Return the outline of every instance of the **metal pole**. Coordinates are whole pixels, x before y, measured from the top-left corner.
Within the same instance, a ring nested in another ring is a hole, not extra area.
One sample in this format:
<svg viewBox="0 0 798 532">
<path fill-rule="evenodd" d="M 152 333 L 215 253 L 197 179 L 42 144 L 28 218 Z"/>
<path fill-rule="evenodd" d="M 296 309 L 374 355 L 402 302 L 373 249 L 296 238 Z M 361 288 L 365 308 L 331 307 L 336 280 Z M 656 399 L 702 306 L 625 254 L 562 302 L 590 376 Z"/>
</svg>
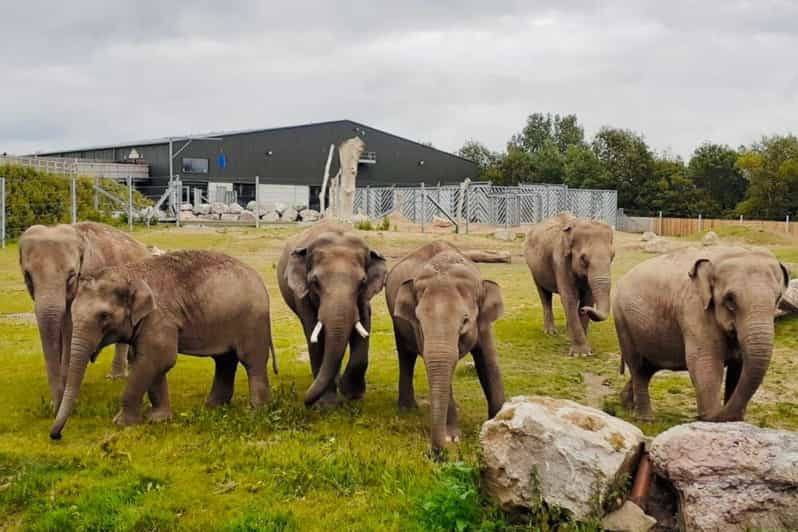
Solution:
<svg viewBox="0 0 798 532">
<path fill-rule="evenodd" d="M 71 203 L 71 222 L 73 225 L 77 223 L 77 209 L 76 186 L 76 177 L 72 176 L 70 185 Z"/>
<path fill-rule="evenodd" d="M 99 193 L 97 189 L 100 187 L 100 180 L 99 176 L 95 176 L 94 185 L 95 185 L 93 201 L 94 203 L 94 209 L 95 211 L 99 211 Z"/>
<path fill-rule="evenodd" d="M 174 184 L 175 188 L 173 189 L 174 199 L 178 202 L 180 198 L 175 196 L 180 193 L 181 189 L 181 181 L 179 175 L 175 177 Z M 175 217 L 176 227 L 180 228 L 180 212 L 179 207 L 175 207 Z"/>
<path fill-rule="evenodd" d="M 5 185 L 6 181 L 5 178 L 0 178 L 0 240 L 1 246 L 4 250 L 6 243 L 6 194 Z"/>
<path fill-rule="evenodd" d="M 422 181 L 421 186 L 421 229 L 423 234 L 425 231 L 425 225 L 426 203 L 426 192 L 425 185 Z"/>
<path fill-rule="evenodd" d="M 173 140 L 170 136 L 168 145 L 169 151 L 169 184 L 170 190 L 173 190 L 173 157 L 174 159 L 173 151 Z M 176 217 L 178 213 L 176 209 L 174 209 L 174 203 L 171 193 L 170 196 L 170 207 L 172 207 Z"/>
<path fill-rule="evenodd" d="M 789 233 L 789 227 L 790 219 L 789 215 L 786 215 L 785 226 L 785 233 Z"/>
<path fill-rule="evenodd" d="M 509 235 L 509 205 L 510 195 L 506 193 L 505 198 L 505 212 L 504 216 L 505 224 L 505 235 Z"/>
<path fill-rule="evenodd" d="M 133 189 L 132 176 L 127 176 L 128 198 L 128 220 L 129 232 L 133 232 Z"/>
<path fill-rule="evenodd" d="M 698 230 L 699 232 L 702 231 L 703 227 L 702 220 L 702 214 L 699 214 L 698 217 Z"/>
<path fill-rule="evenodd" d="M 259 176 L 255 176 L 255 204 L 256 202 L 255 210 L 255 214 L 256 218 L 255 223 L 255 227 L 259 229 L 260 223 L 260 180 Z"/>
<path fill-rule="evenodd" d="M 743 221 L 743 215 L 740 215 L 739 221 L 742 225 Z"/>
</svg>

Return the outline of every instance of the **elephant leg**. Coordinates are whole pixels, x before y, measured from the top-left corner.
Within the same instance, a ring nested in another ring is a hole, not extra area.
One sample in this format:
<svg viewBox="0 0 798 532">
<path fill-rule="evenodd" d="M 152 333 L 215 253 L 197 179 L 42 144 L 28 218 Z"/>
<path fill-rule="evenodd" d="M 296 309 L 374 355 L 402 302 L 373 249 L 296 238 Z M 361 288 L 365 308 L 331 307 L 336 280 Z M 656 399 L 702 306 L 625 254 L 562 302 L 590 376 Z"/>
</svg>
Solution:
<svg viewBox="0 0 798 532">
<path fill-rule="evenodd" d="M 488 404 L 488 418 L 493 418 L 501 408 L 504 403 L 504 389 L 500 371 L 497 362 L 497 358 L 493 341 L 492 333 L 488 332 L 480 337 L 480 343 L 471 351 L 478 377 Z"/>
<path fill-rule="evenodd" d="M 211 391 L 205 403 L 206 407 L 215 407 L 220 405 L 229 403 L 233 396 L 234 390 L 235 376 L 238 364 L 238 357 L 233 353 L 227 353 L 213 357 L 215 365 L 215 371 L 213 383 Z"/>
<path fill-rule="evenodd" d="M 398 355 L 399 367 L 398 402 L 399 408 L 407 410 L 417 408 L 417 403 L 415 399 L 414 385 L 413 381 L 415 364 L 417 360 L 417 353 L 403 345 L 398 333 L 396 333 L 396 342 Z"/>
<path fill-rule="evenodd" d="M 626 383 L 620 394 L 621 404 L 627 409 L 633 409 L 635 404 L 634 397 L 633 384 L 633 380 L 631 377 Z"/>
<path fill-rule="evenodd" d="M 586 306 L 591 308 L 595 303 L 592 292 L 588 289 L 580 293 L 579 309 Z M 587 314 L 580 312 L 579 315 L 580 322 L 585 334 L 587 334 L 589 325 L 591 320 Z"/>
<path fill-rule="evenodd" d="M 726 369 L 726 373 L 724 395 L 724 404 L 728 403 L 738 383 L 742 370 L 742 359 L 733 359 L 728 362 Z"/>
<path fill-rule="evenodd" d="M 127 360 L 128 352 L 128 344 L 115 344 L 115 351 L 110 372 L 106 376 L 106 378 L 113 379 L 122 379 L 128 376 Z"/>
<path fill-rule="evenodd" d="M 251 346 L 249 350 L 243 351 L 237 354 L 238 358 L 244 366 L 247 373 L 250 396 L 250 403 L 253 408 L 257 408 L 265 405 L 269 403 L 271 399 L 271 389 L 268 380 L 267 370 L 268 346 L 265 340 L 258 346 Z"/>
<path fill-rule="evenodd" d="M 552 305 L 552 293 L 536 283 L 536 287 L 540 296 L 544 317 L 544 333 L 550 335 L 554 335 L 558 333 L 554 320 Z"/>
<path fill-rule="evenodd" d="M 355 400 L 362 399 L 366 389 L 366 381 L 365 376 L 368 365 L 369 337 L 363 337 L 355 331 L 350 338 L 350 355 L 348 363 L 344 372 L 339 381 L 339 387 L 343 395 L 351 400 Z M 362 305 L 360 311 L 361 322 L 367 331 L 371 332 L 371 310 L 369 305 Z"/>
<path fill-rule="evenodd" d="M 315 313 L 301 319 L 307 343 L 312 373 L 314 379 L 318 374 L 322 364 L 324 353 L 325 335 L 321 333 L 318 337 L 317 342 L 313 343 L 309 340 L 317 320 Z M 334 405 L 338 403 L 336 379 L 332 379 L 328 388 L 317 402 L 320 406 L 327 405 Z"/>
<path fill-rule="evenodd" d="M 621 365 L 620 370 L 622 374 L 624 366 L 628 367 L 630 371 L 630 377 L 620 394 L 621 404 L 628 409 L 633 409 L 635 405 L 634 380 L 634 374 L 632 368 L 638 366 L 642 361 L 641 356 L 637 353 L 628 330 L 623 314 L 615 315 L 615 326 L 621 353 Z"/>
<path fill-rule="evenodd" d="M 149 414 L 148 419 L 152 422 L 159 422 L 171 419 L 172 415 L 168 387 L 165 372 L 158 376 L 150 387 L 147 392 L 152 408 Z"/>
<path fill-rule="evenodd" d="M 721 356 L 722 350 L 720 346 L 710 345 L 690 341 L 686 349 L 686 361 L 689 374 L 696 393 L 699 419 L 709 419 L 721 409 L 720 394 L 724 370 Z"/>
<path fill-rule="evenodd" d="M 447 414 L 446 429 L 447 433 L 446 440 L 448 442 L 459 442 L 461 433 L 459 428 L 457 410 L 457 406 L 453 396 L 453 391 L 450 386 L 449 402 L 447 410 Z"/>
<path fill-rule="evenodd" d="M 557 273 L 557 285 L 563 307 L 565 311 L 569 338 L 571 342 L 570 353 L 573 356 L 590 356 L 592 353 L 591 349 L 587 342 L 585 331 L 580 320 L 579 302 L 579 294 L 575 286 L 572 276 L 558 270 Z"/>
<path fill-rule="evenodd" d="M 635 417 L 643 421 L 653 421 L 653 415 L 650 402 L 649 389 L 650 381 L 656 369 L 644 361 L 637 367 L 630 367 Z"/>
<path fill-rule="evenodd" d="M 155 344 L 139 346 L 139 357 L 128 379 L 122 398 L 121 410 L 114 418 L 114 423 L 121 426 L 136 424 L 141 422 L 141 404 L 144 393 L 156 384 L 158 380 L 176 363 L 177 350 L 176 331 L 175 332 L 174 341 L 167 345 L 159 345 Z"/>
</svg>

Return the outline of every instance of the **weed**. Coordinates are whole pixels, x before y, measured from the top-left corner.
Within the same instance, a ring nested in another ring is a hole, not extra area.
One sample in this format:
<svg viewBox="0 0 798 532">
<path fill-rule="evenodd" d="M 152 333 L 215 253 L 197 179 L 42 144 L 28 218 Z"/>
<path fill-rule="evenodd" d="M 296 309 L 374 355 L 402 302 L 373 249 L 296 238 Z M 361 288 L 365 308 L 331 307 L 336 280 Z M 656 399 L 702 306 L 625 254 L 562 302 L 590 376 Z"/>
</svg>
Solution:
<svg viewBox="0 0 798 532">
<path fill-rule="evenodd" d="M 240 516 L 234 519 L 220 529 L 225 532 L 290 532 L 300 530 L 293 512 L 268 512 L 264 513 L 255 509 L 250 509 Z"/>
<path fill-rule="evenodd" d="M 363 220 L 357 221 L 354 226 L 356 230 L 366 231 L 370 231 L 374 230 L 374 227 L 370 219 L 365 219 Z"/>
</svg>

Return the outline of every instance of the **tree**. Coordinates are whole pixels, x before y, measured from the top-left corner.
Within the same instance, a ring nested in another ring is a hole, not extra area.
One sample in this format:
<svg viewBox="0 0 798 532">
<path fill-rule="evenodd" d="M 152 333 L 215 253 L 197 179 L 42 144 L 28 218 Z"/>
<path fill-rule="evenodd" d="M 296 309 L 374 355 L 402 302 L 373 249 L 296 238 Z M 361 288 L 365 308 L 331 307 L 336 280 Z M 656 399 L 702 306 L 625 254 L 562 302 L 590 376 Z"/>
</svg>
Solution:
<svg viewBox="0 0 798 532">
<path fill-rule="evenodd" d="M 569 146 L 565 154 L 563 182 L 570 187 L 585 188 L 607 188 L 611 186 L 609 174 L 592 149 L 584 144 Z"/>
<path fill-rule="evenodd" d="M 740 154 L 736 164 L 748 181 L 747 198 L 738 204 L 736 212 L 744 215 L 769 219 L 779 219 L 790 213 L 794 213 L 798 205 L 798 140 L 794 135 L 765 137 Z"/>
<path fill-rule="evenodd" d="M 553 138 L 561 154 L 565 154 L 570 147 L 575 146 L 580 146 L 584 145 L 584 130 L 578 123 L 576 115 L 571 114 L 561 117 L 555 114 L 553 128 Z"/>
<path fill-rule="evenodd" d="M 515 185 L 522 182 L 526 182 L 530 180 L 530 176 L 534 175 L 536 170 L 535 163 L 532 155 L 525 150 L 510 146 L 508 146 L 508 150 L 498 163 L 498 174 L 493 181 L 498 184 L 503 185 Z"/>
<path fill-rule="evenodd" d="M 583 128 L 579 126 L 577 116 L 572 114 L 563 116 L 556 114 L 532 113 L 527 118 L 526 125 L 520 133 L 513 136 L 508 144 L 513 148 L 526 150 L 531 153 L 537 153 L 545 149 L 548 143 L 553 142 L 561 154 L 565 154 L 569 146 L 584 144 L 584 133 Z"/>
<path fill-rule="evenodd" d="M 712 214 L 730 213 L 745 196 L 747 183 L 740 168 L 736 164 L 739 153 L 727 146 L 709 143 L 704 143 L 695 150 L 690 160 L 687 173 L 698 189 L 705 191 L 715 204 Z"/>
<path fill-rule="evenodd" d="M 642 137 L 631 131 L 603 126 L 596 135 L 592 143 L 593 150 L 599 160 L 609 174 L 608 188 L 615 188 L 618 192 L 618 206 L 637 212 L 646 213 L 653 213 L 650 203 L 651 198 L 655 191 L 654 168 L 654 159 L 652 154 Z"/>
<path fill-rule="evenodd" d="M 706 215 L 718 207 L 709 197 L 705 191 L 697 188 L 694 183 L 687 175 L 687 168 L 681 158 L 677 157 L 659 156 L 654 159 L 654 176 L 655 187 L 650 202 L 651 212 L 660 211 L 666 216 L 696 216 L 700 214 Z"/>
</svg>

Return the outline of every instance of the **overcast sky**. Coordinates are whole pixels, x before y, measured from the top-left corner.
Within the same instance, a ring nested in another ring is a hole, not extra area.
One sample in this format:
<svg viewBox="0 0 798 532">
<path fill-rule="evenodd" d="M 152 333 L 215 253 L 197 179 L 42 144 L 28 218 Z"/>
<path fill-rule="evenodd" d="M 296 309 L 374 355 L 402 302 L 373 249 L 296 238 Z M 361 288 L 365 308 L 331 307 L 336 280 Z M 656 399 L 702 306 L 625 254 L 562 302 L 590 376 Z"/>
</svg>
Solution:
<svg viewBox="0 0 798 532">
<path fill-rule="evenodd" d="M 798 132 L 798 2 L 787 0 L 731 1 L 488 1 L 408 0 L 382 3 L 373 1 L 193 2 L 82 0 L 47 2 L 28 0 L 4 7 L 0 19 L 0 151 L 16 153 L 208 131 L 268 127 L 347 118 L 452 151 L 472 137 L 500 150 L 530 112 L 576 113 L 590 136 L 604 124 L 640 131 L 653 148 L 686 156 L 705 139 L 737 146 L 769 133 Z"/>
</svg>

